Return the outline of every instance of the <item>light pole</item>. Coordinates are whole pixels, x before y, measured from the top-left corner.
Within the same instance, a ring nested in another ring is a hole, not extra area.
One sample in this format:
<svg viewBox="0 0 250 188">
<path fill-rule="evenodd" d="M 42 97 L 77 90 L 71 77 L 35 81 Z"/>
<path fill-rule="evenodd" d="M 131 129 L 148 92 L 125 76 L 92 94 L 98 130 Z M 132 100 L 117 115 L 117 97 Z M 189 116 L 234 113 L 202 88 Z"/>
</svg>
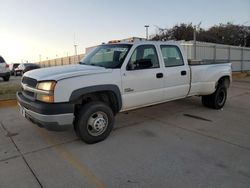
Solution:
<svg viewBox="0 0 250 188">
<path fill-rule="evenodd" d="M 194 26 L 193 35 L 194 49 L 194 59 L 196 59 L 196 25 Z"/>
<path fill-rule="evenodd" d="M 74 44 L 75 56 L 77 56 L 77 49 L 76 38 L 76 34 L 74 32 Z"/>
<path fill-rule="evenodd" d="M 197 55 L 196 54 L 196 47 L 197 49 L 196 40 L 196 29 L 198 28 L 199 30 L 201 23 L 201 21 L 198 25 L 194 25 L 193 35 L 193 39 L 194 53 L 194 58 L 195 60 Z"/>
<path fill-rule="evenodd" d="M 146 30 L 146 38 L 148 41 L 148 31 L 149 25 L 146 25 L 144 26 Z"/>
<path fill-rule="evenodd" d="M 77 44 L 74 44 L 75 54 L 76 57 L 77 55 Z"/>
</svg>

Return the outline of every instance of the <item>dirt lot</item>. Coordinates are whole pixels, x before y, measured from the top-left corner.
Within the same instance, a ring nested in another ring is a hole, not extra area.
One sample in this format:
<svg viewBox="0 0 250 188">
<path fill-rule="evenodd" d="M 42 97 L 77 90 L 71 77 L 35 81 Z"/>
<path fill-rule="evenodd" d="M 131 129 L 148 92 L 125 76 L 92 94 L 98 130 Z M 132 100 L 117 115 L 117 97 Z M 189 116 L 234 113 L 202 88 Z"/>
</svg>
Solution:
<svg viewBox="0 0 250 188">
<path fill-rule="evenodd" d="M 211 110 L 202 106 L 198 97 L 190 98 L 120 114 L 116 118 L 116 127 L 108 139 L 103 142 L 93 145 L 87 145 L 79 140 L 75 135 L 73 129 L 66 132 L 50 132 L 37 127 L 20 116 L 17 107 L 0 108 L 0 187 L 25 187 L 49 187 L 53 188 L 60 187 L 120 187 L 143 187 L 153 188 L 174 187 L 197 188 L 216 187 L 233 188 L 250 187 L 250 82 L 250 78 L 234 82 L 230 89 L 227 104 L 223 110 Z"/>
</svg>

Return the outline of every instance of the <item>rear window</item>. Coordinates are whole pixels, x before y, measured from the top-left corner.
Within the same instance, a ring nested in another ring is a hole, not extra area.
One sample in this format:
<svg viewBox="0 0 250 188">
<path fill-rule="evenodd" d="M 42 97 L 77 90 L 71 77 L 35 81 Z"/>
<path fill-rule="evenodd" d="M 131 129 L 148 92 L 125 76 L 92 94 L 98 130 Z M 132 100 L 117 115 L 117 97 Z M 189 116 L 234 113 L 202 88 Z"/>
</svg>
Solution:
<svg viewBox="0 0 250 188">
<path fill-rule="evenodd" d="M 4 63 L 5 61 L 0 55 L 0 63 Z"/>
</svg>

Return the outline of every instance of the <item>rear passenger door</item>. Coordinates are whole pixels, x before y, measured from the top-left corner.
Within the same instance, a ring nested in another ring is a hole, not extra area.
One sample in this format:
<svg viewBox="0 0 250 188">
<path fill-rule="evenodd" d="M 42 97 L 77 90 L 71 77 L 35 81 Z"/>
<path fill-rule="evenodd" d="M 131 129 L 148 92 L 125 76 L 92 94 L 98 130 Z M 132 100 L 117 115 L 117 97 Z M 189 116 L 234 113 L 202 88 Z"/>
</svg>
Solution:
<svg viewBox="0 0 250 188">
<path fill-rule="evenodd" d="M 160 45 L 160 47 L 165 68 L 164 69 L 164 97 L 163 95 L 164 100 L 169 100 L 181 98 L 185 97 L 187 94 L 189 89 L 190 75 L 190 71 L 188 65 L 185 65 L 183 57 L 180 50 L 178 46 L 172 45 Z"/>
<path fill-rule="evenodd" d="M 132 48 L 132 53 L 129 58 L 128 62 L 122 68 L 122 82 L 123 96 L 122 94 L 123 102 L 123 110 L 129 109 L 155 103 L 162 101 L 163 97 L 164 78 L 163 77 L 163 69 L 160 67 L 159 58 L 155 45 L 140 45 L 133 49 Z"/>
</svg>

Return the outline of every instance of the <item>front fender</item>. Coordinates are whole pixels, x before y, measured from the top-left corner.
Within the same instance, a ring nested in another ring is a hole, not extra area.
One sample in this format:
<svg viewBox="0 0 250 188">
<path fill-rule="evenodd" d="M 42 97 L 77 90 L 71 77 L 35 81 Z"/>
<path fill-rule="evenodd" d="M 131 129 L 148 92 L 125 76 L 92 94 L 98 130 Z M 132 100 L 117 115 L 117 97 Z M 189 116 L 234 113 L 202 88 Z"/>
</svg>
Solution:
<svg viewBox="0 0 250 188">
<path fill-rule="evenodd" d="M 71 93 L 69 101 L 72 102 L 77 101 L 81 96 L 92 93 L 97 92 L 106 91 L 110 91 L 114 93 L 116 97 L 118 104 L 119 111 L 122 107 L 122 100 L 120 90 L 118 86 L 111 84 L 106 84 L 104 85 L 100 85 L 90 86 L 82 88 L 75 90 Z"/>
</svg>

